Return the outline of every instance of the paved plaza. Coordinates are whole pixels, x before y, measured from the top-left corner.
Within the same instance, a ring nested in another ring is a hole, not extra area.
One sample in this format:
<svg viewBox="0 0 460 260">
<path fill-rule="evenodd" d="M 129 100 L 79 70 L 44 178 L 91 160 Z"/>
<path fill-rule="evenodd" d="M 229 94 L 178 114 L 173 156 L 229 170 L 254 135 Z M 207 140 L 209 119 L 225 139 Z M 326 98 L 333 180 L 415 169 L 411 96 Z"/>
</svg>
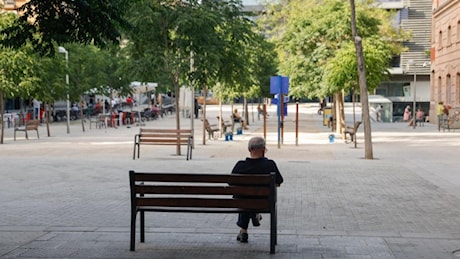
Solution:
<svg viewBox="0 0 460 260">
<path fill-rule="evenodd" d="M 49 137 L 45 123 L 40 128 L 40 140 L 33 131 L 26 141 L 22 131 L 14 142 L 12 128 L 6 128 L 4 143 L 0 145 L 0 258 L 299 258 L 460 258 L 460 173 L 459 169 L 460 131 L 438 132 L 437 126 L 430 124 L 413 129 L 405 123 L 387 123 L 371 122 L 374 160 L 364 160 L 363 125 L 359 127 L 357 148 L 346 142 L 336 133 L 334 143 L 329 142 L 330 129 L 323 125 L 322 116 L 317 114 L 317 104 L 299 104 L 298 139 L 295 133 L 295 105 L 289 105 L 289 115 L 285 118 L 283 135 L 279 143 L 275 107 L 269 107 L 270 116 L 267 122 L 268 157 L 276 161 L 285 181 L 278 191 L 278 244 L 274 255 L 269 255 L 269 215 L 265 215 L 260 227 L 249 227 L 249 243 L 245 244 L 237 242 L 236 214 L 146 213 L 146 242 L 141 244 L 137 235 L 135 252 L 129 252 L 130 202 L 128 170 L 151 171 L 229 173 L 236 161 L 248 156 L 247 141 L 253 136 L 264 136 L 263 120 L 258 119 L 256 105 L 250 107 L 249 129 L 227 142 L 222 138 L 203 142 L 202 121 L 193 118 L 195 129 L 195 146 L 192 160 L 185 161 L 186 149 L 182 146 L 182 156 L 175 155 L 175 146 L 142 146 L 140 159 L 132 160 L 134 136 L 139 130 L 139 126 L 122 126 L 117 128 L 89 129 L 89 123 L 83 133 L 80 121 L 72 121 L 69 135 L 64 122 L 51 124 Z M 169 115 L 165 118 L 146 122 L 145 127 L 175 128 L 175 116 Z M 217 124 L 218 106 L 208 106 L 207 117 L 211 124 Z M 346 114 L 347 125 L 353 125 L 352 107 L 347 103 Z M 181 117 L 181 128 L 190 128 L 192 119 Z M 222 112 L 225 118 L 230 118 L 231 106 L 225 105 Z"/>
</svg>

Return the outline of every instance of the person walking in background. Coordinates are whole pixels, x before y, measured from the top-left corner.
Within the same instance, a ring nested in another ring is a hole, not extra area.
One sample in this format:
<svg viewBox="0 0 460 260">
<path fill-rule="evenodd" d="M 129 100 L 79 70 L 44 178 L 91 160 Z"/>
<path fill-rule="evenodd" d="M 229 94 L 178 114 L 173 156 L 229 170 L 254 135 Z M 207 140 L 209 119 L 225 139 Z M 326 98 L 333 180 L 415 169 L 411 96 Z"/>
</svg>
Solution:
<svg viewBox="0 0 460 260">
<path fill-rule="evenodd" d="M 407 105 L 404 111 L 403 118 L 404 121 L 406 122 L 410 120 L 411 118 L 411 109 L 409 105 Z"/>
<path fill-rule="evenodd" d="M 376 121 L 379 122 L 381 121 L 381 117 L 382 109 L 383 111 L 382 105 L 379 104 L 375 110 L 376 117 Z"/>
<path fill-rule="evenodd" d="M 248 143 L 248 150 L 251 155 L 244 160 L 238 161 L 232 170 L 232 174 L 269 174 L 274 171 L 276 175 L 276 182 L 278 186 L 283 182 L 283 178 L 275 162 L 265 157 L 265 154 L 267 150 L 264 138 L 260 137 L 252 137 Z M 240 232 L 237 236 L 237 240 L 243 243 L 248 243 L 248 232 L 247 232 L 250 220 L 252 220 L 253 226 L 259 226 L 262 219 L 261 215 L 257 213 L 251 213 L 239 213 L 238 219 L 236 224 L 240 228 Z"/>
<path fill-rule="evenodd" d="M 440 131 L 441 126 L 443 118 L 444 113 L 445 113 L 444 109 L 444 105 L 443 101 L 439 101 L 436 107 L 436 112 L 438 119 L 438 131 Z"/>
</svg>

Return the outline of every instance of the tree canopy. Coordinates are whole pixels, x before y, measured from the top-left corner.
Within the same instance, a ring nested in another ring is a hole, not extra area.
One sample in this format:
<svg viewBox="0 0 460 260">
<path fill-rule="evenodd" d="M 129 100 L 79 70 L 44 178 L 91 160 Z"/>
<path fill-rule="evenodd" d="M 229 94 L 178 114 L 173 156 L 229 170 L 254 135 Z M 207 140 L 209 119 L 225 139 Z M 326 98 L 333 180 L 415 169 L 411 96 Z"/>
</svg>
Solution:
<svg viewBox="0 0 460 260">
<path fill-rule="evenodd" d="M 34 49 L 41 54 L 54 54 L 55 50 L 55 44 L 60 45 L 75 42 L 86 44 L 94 44 L 98 46 L 103 47 L 110 43 L 118 43 L 120 36 L 120 29 L 128 26 L 123 17 L 124 10 L 128 7 L 131 1 L 127 0 L 30 0 L 20 7 L 18 11 L 21 15 L 14 23 L 13 25 L 2 29 L 0 33 L 7 36 L 1 40 L 1 44 L 16 47 L 25 45 L 30 42 Z"/>
<path fill-rule="evenodd" d="M 271 36 L 277 44 L 277 49 L 280 62 L 280 73 L 290 76 L 290 95 L 297 97 L 322 97 L 336 93 L 341 90 L 349 90 L 348 84 L 357 84 L 356 55 L 351 47 L 353 42 L 351 31 L 350 8 L 347 1 L 337 0 L 320 0 L 312 1 L 292 0 L 290 1 L 281 1 L 277 4 L 272 5 L 271 10 L 265 16 L 265 26 L 272 29 Z M 365 57 L 379 62 L 370 62 L 366 64 L 369 87 L 373 89 L 385 78 L 392 56 L 400 53 L 403 49 L 400 40 L 408 35 L 391 27 L 391 13 L 370 4 L 374 1 L 361 1 L 357 9 L 357 24 L 359 35 L 365 40 L 366 44 L 364 49 Z M 336 75 L 339 71 L 342 75 Z"/>
</svg>

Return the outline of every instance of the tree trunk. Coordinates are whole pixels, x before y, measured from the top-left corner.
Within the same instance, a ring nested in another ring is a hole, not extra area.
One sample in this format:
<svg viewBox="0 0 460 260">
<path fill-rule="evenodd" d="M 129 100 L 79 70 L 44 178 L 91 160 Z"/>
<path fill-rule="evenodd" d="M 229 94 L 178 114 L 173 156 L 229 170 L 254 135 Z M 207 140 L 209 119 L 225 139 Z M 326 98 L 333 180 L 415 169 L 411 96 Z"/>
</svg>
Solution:
<svg viewBox="0 0 460 260">
<path fill-rule="evenodd" d="M 85 127 L 84 123 L 85 119 L 83 115 L 83 104 L 84 104 L 83 100 L 83 96 L 81 94 L 80 96 L 80 114 L 82 127 L 82 131 L 85 132 Z"/>
<path fill-rule="evenodd" d="M 3 144 L 4 136 L 4 106 L 5 108 L 4 104 L 3 95 L 3 91 L 0 90 L 0 115 L 1 131 L 0 144 Z"/>
<path fill-rule="evenodd" d="M 207 87 L 206 84 L 203 88 L 203 98 L 202 115 L 202 139 L 203 137 L 202 142 L 204 146 L 206 143 L 206 133 L 205 124 L 204 120 L 206 119 L 206 103 L 207 91 Z"/>
<path fill-rule="evenodd" d="M 178 130 L 182 129 L 180 127 L 180 114 L 178 110 L 179 108 L 179 91 L 179 84 L 176 80 L 174 83 L 175 94 L 175 105 L 176 123 L 176 129 Z M 176 147 L 176 155 L 181 155 L 181 146 L 178 141 L 178 143 Z"/>
<path fill-rule="evenodd" d="M 366 76 L 365 63 L 363 53 L 362 44 L 362 40 L 357 34 L 356 20 L 355 13 L 355 0 L 350 0 L 351 8 L 351 19 L 352 31 L 356 50 L 358 67 L 358 71 L 360 88 L 361 102 L 362 116 L 362 120 L 364 128 L 365 146 L 365 159 L 373 159 L 372 141 L 371 132 L 370 118 L 369 113 L 368 94 Z M 356 134 L 355 137 L 356 140 Z"/>
</svg>

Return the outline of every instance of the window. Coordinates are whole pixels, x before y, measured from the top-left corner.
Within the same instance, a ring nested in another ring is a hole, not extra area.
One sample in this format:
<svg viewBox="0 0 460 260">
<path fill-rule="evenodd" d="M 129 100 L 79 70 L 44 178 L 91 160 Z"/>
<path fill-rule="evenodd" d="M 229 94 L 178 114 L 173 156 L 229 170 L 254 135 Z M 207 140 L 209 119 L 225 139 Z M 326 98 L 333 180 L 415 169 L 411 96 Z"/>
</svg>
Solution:
<svg viewBox="0 0 460 260">
<path fill-rule="evenodd" d="M 445 99 L 448 104 L 452 104 L 451 87 L 451 76 L 449 73 L 446 78 L 446 99 Z"/>
<path fill-rule="evenodd" d="M 447 31 L 447 46 L 450 46 L 452 44 L 451 39 L 452 35 L 451 37 L 451 27 L 449 24 Z"/>
<path fill-rule="evenodd" d="M 455 90 L 456 96 L 455 104 L 460 104 L 460 73 L 457 73 L 456 78 L 456 92 Z"/>
<path fill-rule="evenodd" d="M 442 97 L 442 78 L 440 77 L 438 77 L 437 89 L 438 93 L 438 98 L 436 98 L 440 101 L 443 100 Z"/>
<path fill-rule="evenodd" d="M 457 23 L 457 42 L 460 42 L 460 19 Z"/>
<path fill-rule="evenodd" d="M 439 31 L 438 38 L 438 49 L 442 49 L 443 48 L 442 39 L 442 31 Z"/>
</svg>

